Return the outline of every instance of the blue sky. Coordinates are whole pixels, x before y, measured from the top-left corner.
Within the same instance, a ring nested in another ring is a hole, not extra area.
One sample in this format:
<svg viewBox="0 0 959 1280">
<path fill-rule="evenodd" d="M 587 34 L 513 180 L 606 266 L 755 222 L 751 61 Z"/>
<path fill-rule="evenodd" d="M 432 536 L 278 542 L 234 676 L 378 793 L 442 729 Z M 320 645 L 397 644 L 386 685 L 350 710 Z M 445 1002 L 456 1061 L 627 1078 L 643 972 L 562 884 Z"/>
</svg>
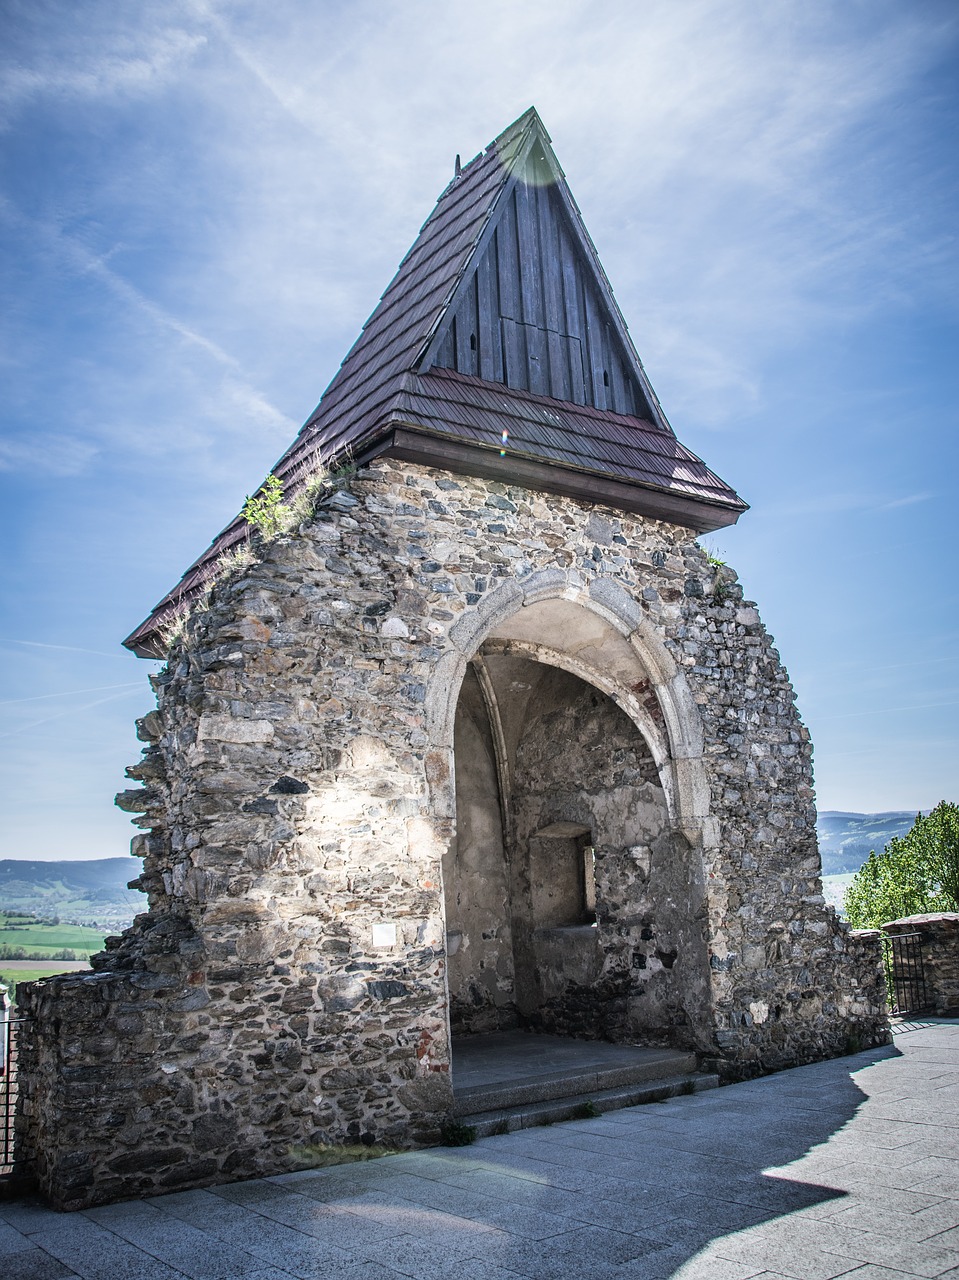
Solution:
<svg viewBox="0 0 959 1280">
<path fill-rule="evenodd" d="M 4 0 L 0 8 L 0 280 L 2 611 L 0 626 L 0 857 L 98 857 L 125 854 L 132 828 L 111 801 L 139 750 L 132 721 L 152 707 L 147 664 L 119 645 L 267 473 L 313 407 L 462 155 L 464 163 L 532 102 L 542 114 L 656 390 L 678 434 L 753 505 L 737 527 L 709 539 L 739 572 L 779 645 L 815 743 L 819 807 L 858 810 L 916 809 L 959 797 L 959 695 L 954 514 L 957 471 L 959 12 L 952 0 L 556 0 L 275 2 Z"/>
</svg>

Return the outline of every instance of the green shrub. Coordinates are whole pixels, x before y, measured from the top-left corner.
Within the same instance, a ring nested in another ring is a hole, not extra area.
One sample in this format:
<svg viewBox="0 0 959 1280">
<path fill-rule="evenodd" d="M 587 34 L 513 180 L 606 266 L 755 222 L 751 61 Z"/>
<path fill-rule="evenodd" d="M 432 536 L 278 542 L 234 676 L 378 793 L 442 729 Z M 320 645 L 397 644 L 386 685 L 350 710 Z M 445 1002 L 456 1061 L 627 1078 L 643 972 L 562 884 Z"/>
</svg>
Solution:
<svg viewBox="0 0 959 1280">
<path fill-rule="evenodd" d="M 465 1146 L 473 1144 L 476 1140 L 477 1132 L 475 1127 L 463 1124 L 452 1117 L 447 1117 L 443 1122 L 440 1130 L 444 1145 L 449 1146 Z"/>
<path fill-rule="evenodd" d="M 854 878 L 845 895 L 844 914 L 855 928 L 877 928 L 889 921 L 924 913 L 959 910 L 959 805 L 942 801 L 928 816 L 918 815 L 912 828 L 903 837 L 893 837 L 879 855 L 873 851 Z"/>
</svg>

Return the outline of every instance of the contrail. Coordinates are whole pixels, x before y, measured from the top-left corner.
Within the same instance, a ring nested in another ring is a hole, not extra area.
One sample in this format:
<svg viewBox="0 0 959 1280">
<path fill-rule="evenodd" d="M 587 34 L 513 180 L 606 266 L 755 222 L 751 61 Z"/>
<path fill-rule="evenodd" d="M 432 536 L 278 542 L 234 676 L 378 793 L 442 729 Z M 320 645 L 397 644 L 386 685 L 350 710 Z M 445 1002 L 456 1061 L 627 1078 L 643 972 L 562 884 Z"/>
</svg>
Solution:
<svg viewBox="0 0 959 1280">
<path fill-rule="evenodd" d="M 36 695 L 24 698 L 0 700 L 0 706 L 26 703 L 34 701 L 67 697 L 94 692 L 101 692 L 109 690 L 125 689 L 135 687 L 143 687 L 143 681 L 122 684 L 64 691 L 57 693 L 51 693 L 44 695 Z"/>
<path fill-rule="evenodd" d="M 831 720 L 866 716 L 924 709 L 934 710 L 943 707 L 959 706 L 959 701 L 949 701 L 947 702 L 938 702 L 934 704 L 916 704 L 908 706 L 881 708 L 865 711 L 846 713 L 824 716 L 813 715 L 809 718 L 816 722 Z"/>
<path fill-rule="evenodd" d="M 0 643 L 16 644 L 47 649 L 66 651 L 89 654 L 117 659 L 121 658 L 126 659 L 127 655 L 118 653 L 109 653 L 71 646 L 47 643 L 11 638 L 0 638 Z"/>
<path fill-rule="evenodd" d="M 14 730 L 0 735 L 0 740 L 14 736 L 21 736 L 28 731 L 68 715 L 77 714 L 128 695 L 124 693 L 113 694 L 106 698 L 98 699 L 90 703 L 77 707 L 68 708 L 53 715 L 20 727 Z"/>
</svg>

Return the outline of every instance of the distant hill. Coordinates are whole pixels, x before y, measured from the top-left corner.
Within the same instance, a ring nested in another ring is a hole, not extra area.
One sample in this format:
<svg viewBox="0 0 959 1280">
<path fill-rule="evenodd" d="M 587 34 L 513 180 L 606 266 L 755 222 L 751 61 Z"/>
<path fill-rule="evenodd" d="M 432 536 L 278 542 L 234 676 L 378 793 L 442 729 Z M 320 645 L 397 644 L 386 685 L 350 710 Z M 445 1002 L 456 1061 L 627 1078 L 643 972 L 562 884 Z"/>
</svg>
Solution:
<svg viewBox="0 0 959 1280">
<path fill-rule="evenodd" d="M 134 915 L 146 909 L 146 899 L 143 894 L 127 889 L 127 882 L 138 874 L 141 864 L 131 857 L 75 861 L 41 861 L 6 859 L 0 860 L 0 909 L 29 912 L 42 917 L 58 917 L 65 922 L 89 925 L 107 932 L 124 928 L 132 922 Z"/>
<path fill-rule="evenodd" d="M 868 814 L 834 811 L 824 811 L 819 814 L 817 828 L 824 875 L 857 872 L 872 850 L 879 854 L 892 837 L 904 835 L 912 826 L 918 814 L 912 811 L 898 811 Z"/>
<path fill-rule="evenodd" d="M 88 925 L 109 933 L 129 926 L 136 914 L 146 909 L 146 896 L 125 886 L 138 874 L 140 863 L 131 857 L 76 861 L 56 861 L 0 860 L 0 909 L 29 912 L 42 917 L 59 917 L 62 922 Z M 872 850 L 880 852 L 891 837 L 906 834 L 917 817 L 912 810 L 870 814 L 835 811 L 820 812 L 817 826 L 825 876 L 856 872 Z"/>
</svg>

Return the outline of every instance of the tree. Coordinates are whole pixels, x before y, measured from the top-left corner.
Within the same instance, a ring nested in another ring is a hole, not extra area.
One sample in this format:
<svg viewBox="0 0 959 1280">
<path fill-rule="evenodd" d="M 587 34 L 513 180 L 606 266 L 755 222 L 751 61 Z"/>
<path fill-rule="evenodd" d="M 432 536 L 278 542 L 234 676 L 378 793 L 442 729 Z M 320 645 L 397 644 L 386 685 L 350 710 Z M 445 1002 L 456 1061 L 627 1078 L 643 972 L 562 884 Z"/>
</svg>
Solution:
<svg viewBox="0 0 959 1280">
<path fill-rule="evenodd" d="M 959 910 L 959 805 L 943 801 L 927 816 L 919 814 L 912 828 L 904 836 L 892 838 L 880 854 L 872 852 L 849 886 L 844 901 L 845 915 L 855 928 L 876 928 L 888 921 L 916 914 Z"/>
</svg>

